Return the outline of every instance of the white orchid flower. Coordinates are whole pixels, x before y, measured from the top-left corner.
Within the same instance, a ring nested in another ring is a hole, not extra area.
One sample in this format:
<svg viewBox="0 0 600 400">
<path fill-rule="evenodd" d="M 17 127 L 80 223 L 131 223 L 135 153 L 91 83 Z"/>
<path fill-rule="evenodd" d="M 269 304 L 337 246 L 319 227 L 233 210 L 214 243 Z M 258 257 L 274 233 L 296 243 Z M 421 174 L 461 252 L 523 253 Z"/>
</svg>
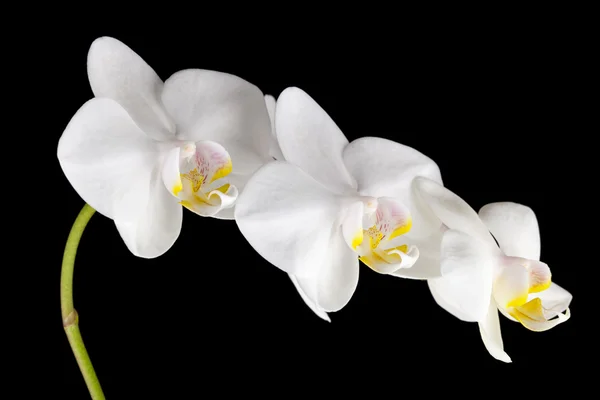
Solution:
<svg viewBox="0 0 600 400">
<path fill-rule="evenodd" d="M 378 273 L 405 275 L 411 277 L 426 278 L 439 275 L 439 265 L 426 263 L 413 274 L 411 267 L 419 257 L 419 245 L 433 235 L 439 235 L 440 224 L 426 225 L 427 220 L 416 207 L 409 187 L 414 177 L 424 176 L 441 183 L 439 169 L 432 160 L 412 148 L 384 139 L 368 137 L 349 142 L 331 118 L 309 95 L 297 88 L 288 88 L 282 92 L 274 107 L 275 135 L 285 161 L 275 161 L 259 169 L 248 182 L 236 205 L 235 218 L 242 233 L 259 254 L 271 263 L 289 274 L 305 302 L 321 317 L 328 320 L 326 312 L 337 311 L 345 306 L 356 289 L 359 272 L 359 259 Z"/>
<path fill-rule="evenodd" d="M 116 39 L 103 37 L 93 42 L 88 55 L 88 77 L 95 97 L 84 104 L 71 119 L 58 144 L 58 158 L 65 175 L 80 196 L 100 213 L 112 219 L 130 251 L 139 257 L 150 258 L 160 256 L 172 246 L 180 232 L 182 221 L 182 206 L 200 215 L 232 220 L 235 201 L 249 176 L 265 162 L 271 160 L 268 154 L 270 135 L 269 119 L 262 93 L 257 87 L 235 76 L 213 71 L 193 69 L 177 72 L 163 83 L 152 68 L 130 48 Z"/>
<path fill-rule="evenodd" d="M 503 348 L 498 311 L 511 320 L 519 322 L 528 329 L 535 331 L 545 331 L 569 319 L 570 315 L 569 306 L 573 296 L 551 280 L 551 272 L 547 264 L 539 261 L 541 245 L 537 218 L 530 208 L 520 204 L 504 202 L 485 205 L 478 214 L 465 202 L 456 195 L 436 182 L 419 177 L 415 182 L 416 191 L 423 205 L 430 211 L 429 216 L 442 222 L 447 230 L 442 236 L 440 262 L 442 276 L 427 281 L 435 301 L 443 308 L 461 320 L 478 323 L 483 341 L 490 354 L 497 359 L 506 362 L 512 361 Z"/>
</svg>

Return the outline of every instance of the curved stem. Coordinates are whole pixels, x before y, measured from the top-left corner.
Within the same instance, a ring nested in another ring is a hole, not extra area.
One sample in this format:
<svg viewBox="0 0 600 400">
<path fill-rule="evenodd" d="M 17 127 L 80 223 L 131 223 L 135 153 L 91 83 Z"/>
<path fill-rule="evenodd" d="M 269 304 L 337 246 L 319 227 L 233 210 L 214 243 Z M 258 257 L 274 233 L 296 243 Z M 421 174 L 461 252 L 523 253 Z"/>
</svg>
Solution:
<svg viewBox="0 0 600 400">
<path fill-rule="evenodd" d="M 63 258 L 61 274 L 61 305 L 63 325 L 71 347 L 87 386 L 92 399 L 97 400 L 104 400 L 105 398 L 101 387 L 82 339 L 78 324 L 79 318 L 73 304 L 73 284 L 74 266 L 77 249 L 82 235 L 89 220 L 96 211 L 86 203 L 80 212 L 73 225 L 68 238 L 65 249 Z"/>
</svg>

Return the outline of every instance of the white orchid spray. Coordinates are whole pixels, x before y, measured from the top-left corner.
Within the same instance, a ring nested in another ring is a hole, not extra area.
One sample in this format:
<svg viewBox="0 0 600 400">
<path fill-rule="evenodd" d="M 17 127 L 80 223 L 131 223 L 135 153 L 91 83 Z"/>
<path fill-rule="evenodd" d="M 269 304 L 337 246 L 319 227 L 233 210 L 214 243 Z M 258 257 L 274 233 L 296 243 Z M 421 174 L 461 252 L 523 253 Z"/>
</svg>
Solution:
<svg viewBox="0 0 600 400">
<path fill-rule="evenodd" d="M 553 282 L 549 266 L 540 261 L 540 233 L 534 211 L 517 203 L 491 203 L 476 212 L 469 204 L 444 186 L 439 168 L 433 160 L 413 148 L 385 139 L 367 136 L 350 142 L 332 119 L 305 91 L 295 87 L 285 89 L 277 100 L 241 78 L 220 72 L 192 68 L 175 73 L 164 82 L 138 54 L 115 38 L 103 37 L 94 41 L 88 54 L 88 76 L 94 96 L 75 113 L 60 138 L 57 153 L 64 175 L 86 203 L 73 226 L 66 245 L 61 278 L 61 304 L 64 327 L 93 399 L 105 398 L 82 340 L 72 296 L 74 260 L 81 234 L 95 211 L 113 220 L 130 253 L 142 258 L 157 258 L 169 250 L 180 235 L 184 207 L 200 216 L 234 220 L 251 246 L 267 261 L 287 273 L 304 302 L 319 317 L 330 322 L 329 312 L 341 311 L 352 298 L 358 283 L 361 262 L 380 274 L 426 281 L 436 303 L 462 321 L 477 322 L 484 345 L 493 357 L 504 362 L 512 361 L 504 350 L 498 312 L 534 331 L 545 331 L 569 319 L 572 295 Z"/>
<path fill-rule="evenodd" d="M 60 138 L 57 153 L 62 170 L 74 189 L 86 203 L 73 227 L 66 246 L 61 279 L 61 300 L 63 323 L 72 348 L 93 398 L 105 398 L 79 332 L 78 317 L 73 305 L 72 290 L 74 259 L 79 240 L 87 223 L 95 211 L 113 220 L 128 249 L 137 257 L 155 258 L 169 250 L 180 234 L 184 207 L 198 215 L 232 220 L 236 198 L 253 172 L 272 158 L 269 154 L 271 139 L 270 121 L 263 94 L 257 87 L 238 77 L 217 71 L 194 69 L 179 71 L 163 82 L 152 68 L 136 53 L 120 41 L 103 36 L 92 43 L 87 59 L 88 77 L 95 97 L 84 104 L 72 118 Z"/>
</svg>

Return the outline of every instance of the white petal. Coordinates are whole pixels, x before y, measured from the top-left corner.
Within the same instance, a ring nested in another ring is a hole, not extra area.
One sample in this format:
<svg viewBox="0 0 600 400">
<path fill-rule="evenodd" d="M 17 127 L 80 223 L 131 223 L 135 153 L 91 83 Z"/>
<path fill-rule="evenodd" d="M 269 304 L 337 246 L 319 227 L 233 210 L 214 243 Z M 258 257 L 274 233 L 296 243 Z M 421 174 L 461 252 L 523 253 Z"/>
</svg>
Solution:
<svg viewBox="0 0 600 400">
<path fill-rule="evenodd" d="M 319 317 L 327 322 L 331 322 L 330 318 L 327 313 L 316 305 L 315 302 L 308 297 L 299 283 L 298 280 L 294 275 L 288 274 L 290 278 L 305 304 Z"/>
<path fill-rule="evenodd" d="M 572 295 L 564 289 L 553 282 L 548 289 L 538 293 L 530 294 L 529 300 L 526 304 L 507 310 L 516 319 L 524 326 L 533 331 L 539 332 L 548 330 L 559 324 L 567 321 L 570 317 L 570 313 L 569 306 L 572 299 Z"/>
<path fill-rule="evenodd" d="M 357 254 L 348 247 L 341 232 L 341 226 L 338 229 L 333 231 L 329 240 L 328 252 L 325 258 L 320 261 L 319 268 L 317 295 L 317 305 L 328 312 L 338 311 L 344 307 L 349 302 L 357 287 L 359 276 L 359 263 Z"/>
<path fill-rule="evenodd" d="M 495 261 L 495 255 L 486 244 L 462 232 L 455 230 L 449 230 L 444 233 L 441 245 L 441 263 L 442 277 L 428 280 L 429 287 L 436 302 L 443 308 L 461 320 L 474 322 L 482 320 L 487 312 L 492 292 L 493 272 L 493 265 Z"/>
<path fill-rule="evenodd" d="M 267 108 L 271 125 L 271 137 L 269 154 L 276 160 L 283 160 L 285 159 L 281 151 L 281 149 L 278 143 L 277 138 L 275 126 L 275 121 L 276 101 L 274 97 L 270 95 L 265 95 L 265 101 Z"/>
<path fill-rule="evenodd" d="M 376 249 L 371 253 L 360 257 L 360 261 L 373 270 L 382 274 L 393 274 L 399 270 L 411 268 L 419 258 L 419 249 L 413 245 L 410 246 L 404 245 L 401 247 L 399 246 L 395 248 L 383 249 Z"/>
<path fill-rule="evenodd" d="M 364 239 L 363 226 L 363 214 L 364 206 L 362 202 L 358 201 L 348 207 L 343 218 L 342 227 L 342 231 L 344 238 L 350 249 L 357 251 L 358 247 L 362 244 Z"/>
<path fill-rule="evenodd" d="M 383 197 L 393 197 L 408 207 L 413 217 L 413 227 L 410 235 L 420 237 L 428 235 L 439 227 L 438 221 L 429 217 L 427 213 L 423 214 L 418 206 L 414 201 L 411 189 L 411 183 L 416 176 L 423 176 L 441 184 L 442 182 L 440 171 L 436 163 L 428 157 L 412 148 L 386 139 L 371 137 L 365 137 L 353 141 L 344 149 L 343 156 L 344 162 L 348 170 L 356 180 L 359 193 L 364 196 Z"/>
<path fill-rule="evenodd" d="M 160 164 L 153 171 L 152 183 L 148 203 L 141 210 L 141 214 L 136 221 L 121 222 L 115 221 L 116 226 L 128 248 L 134 255 L 145 258 L 154 258 L 160 256 L 170 249 L 180 234 L 182 223 L 182 208 L 177 201 L 165 188 L 162 182 Z"/>
<path fill-rule="evenodd" d="M 512 307 L 521 305 L 527 302 L 530 287 L 529 272 L 523 264 L 524 259 L 505 256 L 498 257 L 497 271 L 493 285 L 493 296 L 499 307 L 504 308 Z"/>
<path fill-rule="evenodd" d="M 517 319 L 525 327 L 530 330 L 537 332 L 546 331 L 570 319 L 570 312 L 569 308 L 566 309 L 564 314 L 560 313 L 556 313 L 552 310 L 546 310 L 540 298 L 536 298 L 523 305 L 512 309 L 511 310 L 511 315 Z M 554 316 L 554 320 L 549 316 Z"/>
<path fill-rule="evenodd" d="M 348 144 L 348 140 L 327 113 L 307 94 L 299 88 L 291 87 L 284 90 L 278 98 L 275 119 L 276 130 L 279 144 L 286 161 L 298 166 L 314 178 L 322 183 L 333 191 L 339 193 L 354 193 L 356 183 L 345 167 L 342 158 L 343 149 Z"/>
<path fill-rule="evenodd" d="M 526 206 L 520 204 L 508 202 L 499 202 L 485 205 L 480 209 L 479 214 L 480 217 L 497 241 L 500 247 L 506 255 L 520 257 L 532 260 L 539 260 L 541 247 L 538 223 L 536 216 L 532 209 Z"/>
<path fill-rule="evenodd" d="M 235 218 L 241 232 L 258 253 L 268 261 L 279 268 L 298 277 L 313 277 L 329 255 L 332 231 L 341 225 L 341 216 L 342 206 L 339 199 L 318 182 L 295 166 L 284 162 L 275 161 L 260 168 L 249 181 L 237 200 Z"/>
<path fill-rule="evenodd" d="M 396 255 L 401 257 L 401 261 L 398 267 L 401 269 L 411 268 L 419 258 L 419 250 L 417 246 L 411 245 L 405 253 L 395 248 L 385 250 L 388 256 L 392 255 Z"/>
<path fill-rule="evenodd" d="M 241 174 L 231 173 L 224 179 L 233 187 L 237 190 L 238 196 L 244 189 L 247 182 L 253 174 Z M 216 214 L 211 217 L 222 219 L 226 219 L 229 220 L 234 219 L 235 207 L 236 202 L 237 204 L 237 197 L 232 207 L 222 209 Z"/>
<path fill-rule="evenodd" d="M 310 277 L 296 277 L 297 283 L 301 290 L 317 309 L 327 312 L 332 312 L 339 311 L 348 303 L 356 289 L 358 283 L 359 273 L 359 265 L 356 253 L 350 250 L 344 240 L 340 230 L 332 232 L 332 234 L 329 251 L 325 256 L 314 276 Z"/>
<path fill-rule="evenodd" d="M 550 313 L 556 313 L 556 314 L 564 312 L 569 306 L 573 298 L 572 294 L 554 282 L 552 282 L 549 288 L 541 292 L 532 294 L 530 295 L 529 300 L 536 298 L 540 298 L 545 309 Z M 554 316 L 550 315 L 548 316 L 551 318 Z"/>
<path fill-rule="evenodd" d="M 266 95 L 264 96 L 268 114 L 271 125 L 271 136 L 276 139 L 275 121 L 276 99 L 271 95 Z"/>
<path fill-rule="evenodd" d="M 180 147 L 177 147 L 170 150 L 165 157 L 162 172 L 162 179 L 166 189 L 168 192 L 177 197 L 183 189 L 183 184 L 180 173 Z"/>
<path fill-rule="evenodd" d="M 85 103 L 73 117 L 60 138 L 57 152 L 60 164 L 67 178 L 81 198 L 100 213 L 112 219 L 123 221 L 136 221 L 139 214 L 148 202 L 149 190 L 151 183 L 151 175 L 159 159 L 160 154 L 154 142 L 142 132 L 122 107 L 112 100 L 95 98 Z"/>
<path fill-rule="evenodd" d="M 226 208 L 221 210 L 216 214 L 212 216 L 213 218 L 225 220 L 231 220 L 235 219 L 235 205 L 232 207 Z M 238 197 L 239 195 L 239 190 L 238 192 Z"/>
<path fill-rule="evenodd" d="M 439 168 L 433 160 L 415 149 L 390 140 L 374 137 L 363 137 L 352 142 L 344 149 L 343 156 L 344 162 L 349 171 L 357 181 L 358 189 L 363 195 L 378 197 L 394 197 L 402 202 L 413 179 L 419 176 L 426 177 L 442 185 L 442 180 Z"/>
<path fill-rule="evenodd" d="M 414 279 L 427 279 L 436 278 L 441 276 L 441 263 L 440 259 L 441 255 L 441 241 L 443 233 L 441 230 L 430 237 L 419 240 L 410 237 L 410 243 L 419 249 L 419 257 L 413 265 L 412 267 L 399 269 L 393 272 L 392 275 L 403 278 Z"/>
<path fill-rule="evenodd" d="M 502 255 L 497 257 L 496 270 L 493 287 L 493 294 L 496 302 L 501 309 L 507 309 L 524 305 L 531 299 L 530 294 L 545 291 L 551 284 L 551 275 L 549 267 L 543 262 L 516 257 Z"/>
<path fill-rule="evenodd" d="M 518 319 L 517 319 L 510 315 L 508 311 L 505 309 L 501 307 L 498 307 L 498 311 L 503 315 L 510 320 L 515 322 L 519 322 Z"/>
<path fill-rule="evenodd" d="M 129 114 L 146 134 L 158 140 L 174 139 L 175 125 L 165 110 L 160 99 L 163 83 L 152 68 L 138 55 L 126 45 L 116 39 L 108 37 L 101 37 L 94 41 L 89 49 L 87 64 L 89 81 L 95 96 L 113 99 L 126 109 Z"/>
<path fill-rule="evenodd" d="M 489 305 L 488 311 L 483 320 L 479 322 L 479 329 L 484 344 L 489 353 L 496 359 L 508 363 L 512 362 L 512 360 L 504 350 L 500 324 L 498 313 L 498 310 L 494 301 L 492 300 Z"/>
<path fill-rule="evenodd" d="M 252 173 L 263 163 L 272 159 L 269 155 L 269 148 L 271 137 L 271 127 L 263 94 L 257 87 L 242 79 L 233 75 L 209 70 L 191 69 L 177 72 L 165 81 L 162 100 L 167 110 L 177 124 L 177 140 L 197 142 L 203 140 L 213 141 L 222 145 L 230 155 L 233 163 L 233 173 L 240 174 Z"/>
<path fill-rule="evenodd" d="M 230 208 L 233 206 L 239 194 L 238 190 L 233 186 L 229 185 L 228 189 L 224 192 L 217 189 L 210 191 L 207 195 L 211 202 L 214 206 L 210 209 L 207 208 L 205 212 L 199 215 L 214 216 L 222 210 Z"/>
<path fill-rule="evenodd" d="M 525 265 L 528 271 L 529 275 L 529 293 L 535 293 L 545 291 L 551 284 L 551 272 L 549 266 L 545 263 L 540 261 L 530 260 L 526 260 Z"/>
<path fill-rule="evenodd" d="M 414 180 L 414 186 L 416 194 L 423 206 L 427 208 L 445 225 L 450 229 L 456 229 L 476 238 L 485 243 L 497 248 L 496 244 L 488 229 L 480 219 L 477 213 L 461 198 L 437 182 L 427 178 L 419 177 Z"/>
</svg>

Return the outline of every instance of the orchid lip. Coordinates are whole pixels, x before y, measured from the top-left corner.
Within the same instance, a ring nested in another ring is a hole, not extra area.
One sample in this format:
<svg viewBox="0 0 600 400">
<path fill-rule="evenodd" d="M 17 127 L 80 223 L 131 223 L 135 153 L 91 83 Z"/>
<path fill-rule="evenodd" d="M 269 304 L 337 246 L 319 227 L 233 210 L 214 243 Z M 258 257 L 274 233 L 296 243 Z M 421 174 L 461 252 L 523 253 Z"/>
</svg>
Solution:
<svg viewBox="0 0 600 400">
<path fill-rule="evenodd" d="M 231 159 L 225 148 L 215 142 L 207 141 L 190 142 L 181 142 L 180 145 L 171 150 L 167 156 L 163 170 L 163 180 L 167 189 L 174 196 L 179 199 L 179 204 L 200 215 L 207 216 L 213 216 L 221 210 L 232 207 L 237 198 L 238 192 L 236 187 L 227 182 L 226 177 L 231 173 L 232 167 Z"/>
<path fill-rule="evenodd" d="M 412 218 L 407 207 L 396 199 L 384 197 L 360 196 L 359 201 L 355 201 L 354 205 L 348 210 L 343 229 L 347 243 L 354 252 L 358 253 L 360 260 L 375 271 L 382 273 L 389 273 L 401 268 L 408 268 L 413 265 L 418 257 L 418 250 L 415 245 L 410 245 L 402 241 L 392 240 L 407 233 L 412 227 Z"/>
</svg>

